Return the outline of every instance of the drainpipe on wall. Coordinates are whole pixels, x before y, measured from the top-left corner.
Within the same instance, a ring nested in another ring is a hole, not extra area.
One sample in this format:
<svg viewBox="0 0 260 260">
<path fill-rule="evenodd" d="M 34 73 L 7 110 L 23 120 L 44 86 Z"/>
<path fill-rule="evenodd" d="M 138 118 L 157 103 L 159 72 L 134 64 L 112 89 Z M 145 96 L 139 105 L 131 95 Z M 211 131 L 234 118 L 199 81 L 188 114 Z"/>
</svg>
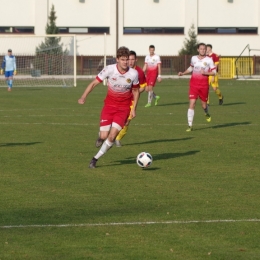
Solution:
<svg viewBox="0 0 260 260">
<path fill-rule="evenodd" d="M 114 53 L 117 53 L 118 45 L 119 45 L 118 40 L 118 0 L 116 0 L 116 52 Z"/>
</svg>

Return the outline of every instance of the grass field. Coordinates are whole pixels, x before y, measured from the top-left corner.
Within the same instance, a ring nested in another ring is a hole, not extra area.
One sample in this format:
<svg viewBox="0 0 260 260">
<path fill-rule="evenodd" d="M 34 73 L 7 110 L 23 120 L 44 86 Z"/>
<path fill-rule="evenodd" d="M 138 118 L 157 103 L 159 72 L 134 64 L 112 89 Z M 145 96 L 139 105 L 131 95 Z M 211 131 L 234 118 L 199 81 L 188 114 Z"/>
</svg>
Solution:
<svg viewBox="0 0 260 260">
<path fill-rule="evenodd" d="M 188 80 L 165 80 L 154 89 L 161 98 L 158 107 L 144 108 L 147 101 L 147 94 L 142 94 L 137 111 L 137 116 L 130 125 L 128 135 L 122 140 L 123 148 L 114 147 L 98 161 L 96 169 L 88 169 L 89 160 L 98 152 L 94 144 L 98 133 L 100 112 L 107 89 L 101 84 L 91 94 L 85 105 L 78 105 L 77 100 L 83 92 L 88 81 L 80 81 L 77 88 L 22 88 L 15 87 L 10 94 L 5 87 L 0 89 L 0 164 L 0 259 L 94 259 L 160 260 L 169 259 L 185 260 L 214 259 L 243 260 L 260 259 L 260 137 L 259 133 L 260 89 L 259 81 L 240 81 L 232 80 L 220 81 L 221 89 L 225 97 L 223 106 L 219 106 L 217 98 L 213 92 L 210 93 L 211 99 L 210 112 L 212 119 L 211 123 L 207 123 L 203 112 L 199 105 L 195 108 L 194 132 L 186 133 L 188 102 L 187 98 Z M 149 169 L 141 169 L 136 165 L 135 158 L 141 151 L 147 151 L 153 155 L 154 161 Z"/>
</svg>

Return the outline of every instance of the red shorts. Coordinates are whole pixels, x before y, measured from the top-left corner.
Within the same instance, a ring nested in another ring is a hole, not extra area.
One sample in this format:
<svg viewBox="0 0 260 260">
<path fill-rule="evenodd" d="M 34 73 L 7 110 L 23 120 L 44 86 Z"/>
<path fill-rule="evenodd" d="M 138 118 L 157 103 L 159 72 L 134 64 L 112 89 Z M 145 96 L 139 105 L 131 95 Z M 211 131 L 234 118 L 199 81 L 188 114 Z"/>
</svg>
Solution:
<svg viewBox="0 0 260 260">
<path fill-rule="evenodd" d="M 155 75 L 147 75 L 146 78 L 147 86 L 153 86 L 154 87 L 156 83 L 157 78 L 157 74 Z"/>
<path fill-rule="evenodd" d="M 100 121 L 100 127 L 103 126 L 111 125 L 113 122 L 118 124 L 119 125 L 123 128 L 126 122 L 130 112 L 130 107 L 119 107 L 109 106 L 105 105 L 102 110 L 101 112 Z"/>
<path fill-rule="evenodd" d="M 202 101 L 207 102 L 208 98 L 209 91 L 209 87 L 207 86 L 199 86 L 193 87 L 195 86 L 190 86 L 189 91 L 189 99 L 198 99 L 198 96 Z"/>
</svg>

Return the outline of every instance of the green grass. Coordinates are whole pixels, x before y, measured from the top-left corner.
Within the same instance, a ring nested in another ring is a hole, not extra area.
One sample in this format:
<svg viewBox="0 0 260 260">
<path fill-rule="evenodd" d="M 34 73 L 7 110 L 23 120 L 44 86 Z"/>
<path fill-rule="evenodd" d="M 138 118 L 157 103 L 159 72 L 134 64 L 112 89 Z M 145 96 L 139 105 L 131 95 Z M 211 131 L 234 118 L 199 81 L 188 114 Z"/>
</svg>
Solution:
<svg viewBox="0 0 260 260">
<path fill-rule="evenodd" d="M 260 105 L 259 101 L 260 89 L 258 81 L 240 81 L 232 80 L 220 81 L 220 88 L 225 97 L 223 106 L 219 106 L 217 97 L 211 92 L 210 113 L 212 117 L 211 123 L 207 123 L 199 102 L 195 110 L 194 131 L 187 134 L 188 80 L 165 80 L 156 86 L 155 91 L 161 98 L 157 107 L 143 108 L 147 101 L 147 94 L 142 94 L 137 111 L 137 116 L 131 123 L 128 134 L 122 140 L 123 148 L 113 148 L 99 160 L 96 169 L 88 169 L 89 161 L 98 150 L 94 145 L 99 127 L 99 116 L 107 88 L 100 84 L 91 94 L 83 106 L 77 104 L 77 100 L 83 92 L 88 82 L 79 80 L 77 88 L 19 88 L 14 86 L 13 92 L 9 93 L 5 88 L 0 88 L 0 192 L 0 259 L 125 259 L 129 260 L 146 259 L 171 259 L 184 260 L 215 259 L 244 260 L 260 258 L 260 193 L 259 189 L 260 181 L 259 158 L 260 152 L 259 117 Z M 153 155 L 154 161 L 149 169 L 141 169 L 136 165 L 135 158 L 141 151 L 147 151 Z M 206 222 L 213 220 L 234 220 L 234 222 Z M 109 225 L 109 223 L 129 223 L 120 225 Z M 144 222 L 159 222 L 154 224 L 149 224 Z M 245 221 L 253 219 L 259 221 Z M 195 223 L 188 221 L 200 221 Z"/>
</svg>

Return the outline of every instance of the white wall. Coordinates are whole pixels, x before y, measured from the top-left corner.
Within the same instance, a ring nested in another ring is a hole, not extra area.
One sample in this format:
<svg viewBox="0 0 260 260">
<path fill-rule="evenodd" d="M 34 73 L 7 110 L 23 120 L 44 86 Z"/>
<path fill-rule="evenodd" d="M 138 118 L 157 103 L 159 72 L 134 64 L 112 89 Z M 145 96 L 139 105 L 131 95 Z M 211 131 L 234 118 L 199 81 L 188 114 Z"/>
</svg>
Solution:
<svg viewBox="0 0 260 260">
<path fill-rule="evenodd" d="M 159 0 L 158 4 L 151 0 L 118 0 L 119 5 L 118 38 L 118 46 L 126 46 L 136 51 L 138 55 L 147 55 L 149 44 L 154 44 L 156 48 L 156 52 L 161 55 L 177 55 L 179 50 L 182 48 L 184 40 L 192 23 L 197 27 L 258 27 L 260 32 L 260 0 L 233 0 L 233 4 L 225 0 Z M 40 35 L 44 34 L 47 21 L 48 13 L 53 3 L 57 16 L 56 22 L 57 26 L 71 27 L 110 27 L 110 33 L 106 38 L 106 51 L 107 55 L 115 55 L 116 51 L 116 0 L 85 0 L 85 3 L 80 3 L 79 0 L 0 0 L 1 6 L 6 10 L 12 10 L 12 16 L 7 12 L 1 12 L 0 22 L 0 26 L 35 26 L 35 34 Z M 224 56 L 239 55 L 248 43 L 252 49 L 260 49 L 260 35 L 219 35 L 209 34 L 207 35 L 198 35 L 198 40 L 207 43 L 211 43 L 214 47 L 214 51 Z M 77 35 L 77 55 L 103 55 L 105 47 L 104 44 L 104 35 L 88 34 Z M 154 27 L 184 27 L 185 35 L 123 35 L 123 27 Z M 251 54 L 260 55 L 260 52 L 252 52 Z"/>
<path fill-rule="evenodd" d="M 34 4 L 35 0 L 0 0 L 1 11 L 0 12 L 0 26 L 34 26 L 35 16 Z"/>
<path fill-rule="evenodd" d="M 112 4 L 110 0 L 85 0 L 85 3 L 80 3 L 79 0 L 49 0 L 49 7 L 51 8 L 52 4 L 54 5 L 58 19 L 56 24 L 60 27 L 64 26 L 71 27 L 75 26 L 78 27 L 82 26 L 93 27 L 98 26 L 96 27 L 110 26 L 110 15 L 111 17 L 110 9 L 110 5 Z"/>
<path fill-rule="evenodd" d="M 198 27 L 216 27 L 214 26 L 222 27 L 257 27 L 259 22 L 259 15 L 258 10 L 259 0 L 233 0 L 233 3 L 230 3 L 226 0 L 198 0 Z"/>
<path fill-rule="evenodd" d="M 160 26 L 165 27 L 183 27 L 185 20 L 185 5 L 184 1 L 171 0 L 158 0 L 161 2 L 157 3 L 153 2 L 153 0 L 125 0 L 120 2 L 123 6 L 122 13 L 123 11 L 123 26 L 128 27 L 140 27 L 143 23 L 145 26 L 156 27 Z"/>
</svg>

